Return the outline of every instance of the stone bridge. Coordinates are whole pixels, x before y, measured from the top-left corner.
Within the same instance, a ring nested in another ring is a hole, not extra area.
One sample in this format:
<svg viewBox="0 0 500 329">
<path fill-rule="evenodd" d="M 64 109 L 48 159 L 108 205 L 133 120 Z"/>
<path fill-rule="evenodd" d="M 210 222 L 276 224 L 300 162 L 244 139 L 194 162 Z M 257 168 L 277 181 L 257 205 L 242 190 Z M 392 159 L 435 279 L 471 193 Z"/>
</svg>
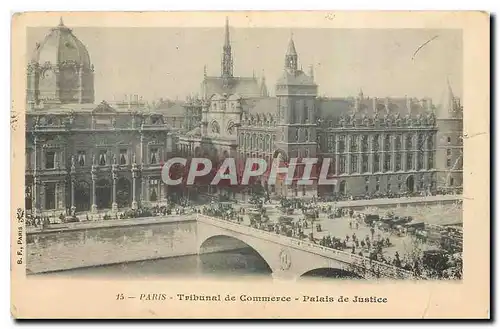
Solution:
<svg viewBox="0 0 500 329">
<path fill-rule="evenodd" d="M 250 247 L 256 251 L 268 265 L 272 271 L 274 278 L 283 279 L 296 279 L 304 275 L 330 271 L 344 277 L 354 277 L 368 279 L 388 278 L 393 279 L 413 279 L 413 273 L 384 263 L 372 261 L 365 257 L 341 251 L 298 239 L 289 237 L 224 220 L 199 214 L 197 218 L 197 250 L 201 253 L 211 252 L 215 244 L 219 245 L 212 251 L 219 251 L 223 243 L 228 243 L 228 247 Z"/>
</svg>

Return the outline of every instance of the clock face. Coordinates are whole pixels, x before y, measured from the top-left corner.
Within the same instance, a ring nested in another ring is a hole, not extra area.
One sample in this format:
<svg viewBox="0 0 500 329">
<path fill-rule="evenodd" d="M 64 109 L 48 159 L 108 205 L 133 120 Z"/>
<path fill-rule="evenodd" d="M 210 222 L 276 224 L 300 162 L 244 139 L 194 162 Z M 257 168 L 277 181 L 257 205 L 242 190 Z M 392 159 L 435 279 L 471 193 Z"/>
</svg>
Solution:
<svg viewBox="0 0 500 329">
<path fill-rule="evenodd" d="M 46 70 L 45 72 L 44 70 L 43 77 L 43 78 L 48 80 L 53 78 L 54 76 L 54 74 L 52 70 Z"/>
</svg>

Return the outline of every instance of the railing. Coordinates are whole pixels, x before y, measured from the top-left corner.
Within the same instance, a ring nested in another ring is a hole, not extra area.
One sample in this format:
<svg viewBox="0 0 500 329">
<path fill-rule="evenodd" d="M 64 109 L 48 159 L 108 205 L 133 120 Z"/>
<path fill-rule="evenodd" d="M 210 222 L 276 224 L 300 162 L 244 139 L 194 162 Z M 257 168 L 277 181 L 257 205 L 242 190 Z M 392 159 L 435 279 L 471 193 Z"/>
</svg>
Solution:
<svg viewBox="0 0 500 329">
<path fill-rule="evenodd" d="M 238 232 L 259 236 L 266 240 L 280 244 L 289 246 L 331 258 L 333 253 L 334 258 L 345 263 L 364 268 L 366 272 L 370 272 L 386 276 L 402 278 L 413 278 L 414 276 L 412 272 L 391 265 L 376 261 L 371 260 L 368 258 L 327 247 L 304 241 L 298 239 L 259 229 L 212 217 L 206 215 L 198 214 L 197 220 L 207 222 L 216 226 L 221 227 Z"/>
</svg>

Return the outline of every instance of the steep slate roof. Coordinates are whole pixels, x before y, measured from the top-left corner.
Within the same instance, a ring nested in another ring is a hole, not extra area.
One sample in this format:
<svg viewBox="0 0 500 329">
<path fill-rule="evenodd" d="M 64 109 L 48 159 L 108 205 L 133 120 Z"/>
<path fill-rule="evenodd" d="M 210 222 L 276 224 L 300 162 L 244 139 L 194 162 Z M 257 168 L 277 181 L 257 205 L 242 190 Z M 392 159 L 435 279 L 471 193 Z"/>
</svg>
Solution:
<svg viewBox="0 0 500 329">
<path fill-rule="evenodd" d="M 313 78 L 307 75 L 301 70 L 296 70 L 295 75 L 292 71 L 288 70 L 284 70 L 282 76 L 278 79 L 277 84 L 280 85 L 315 85 Z"/>
<path fill-rule="evenodd" d="M 209 97 L 214 94 L 239 94 L 242 98 L 255 97 L 260 97 L 261 89 L 257 78 L 249 77 L 238 77 L 230 78 L 230 83 L 228 88 L 224 88 L 224 82 L 223 78 L 219 77 L 208 77 L 208 76 L 203 79 L 202 86 L 203 93 L 205 97 Z"/>
</svg>

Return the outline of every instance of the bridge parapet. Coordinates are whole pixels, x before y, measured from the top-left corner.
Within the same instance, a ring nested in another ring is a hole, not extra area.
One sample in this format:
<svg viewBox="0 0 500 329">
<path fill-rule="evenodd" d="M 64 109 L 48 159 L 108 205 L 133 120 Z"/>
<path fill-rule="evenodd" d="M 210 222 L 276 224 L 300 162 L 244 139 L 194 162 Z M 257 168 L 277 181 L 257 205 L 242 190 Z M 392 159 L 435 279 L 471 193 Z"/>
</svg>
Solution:
<svg viewBox="0 0 500 329">
<path fill-rule="evenodd" d="M 349 265 L 350 269 L 355 273 L 365 278 L 375 278 L 386 277 L 400 279 L 416 279 L 412 272 L 391 265 L 376 261 L 370 260 L 369 258 L 323 246 L 313 243 L 267 231 L 251 227 L 209 216 L 198 214 L 197 219 L 198 221 L 241 234 L 253 236 L 270 242 L 304 251 L 336 260 Z"/>
</svg>

